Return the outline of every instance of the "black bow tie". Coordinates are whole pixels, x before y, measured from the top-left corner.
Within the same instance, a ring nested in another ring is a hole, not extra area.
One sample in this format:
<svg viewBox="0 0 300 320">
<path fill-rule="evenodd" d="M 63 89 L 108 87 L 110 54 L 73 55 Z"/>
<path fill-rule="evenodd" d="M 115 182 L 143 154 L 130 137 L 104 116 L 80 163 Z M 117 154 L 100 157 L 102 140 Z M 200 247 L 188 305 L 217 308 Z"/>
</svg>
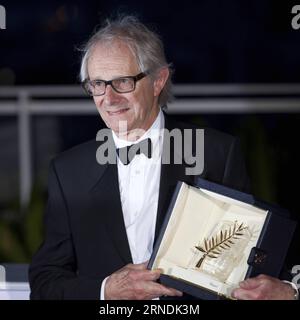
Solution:
<svg viewBox="0 0 300 320">
<path fill-rule="evenodd" d="M 133 159 L 136 154 L 140 154 L 142 153 L 149 158 L 153 157 L 152 156 L 152 145 L 151 140 L 152 139 L 148 138 L 144 140 L 143 140 L 138 143 L 127 146 L 122 148 L 118 148 L 116 151 L 120 160 L 124 165 L 128 165 Z"/>
</svg>

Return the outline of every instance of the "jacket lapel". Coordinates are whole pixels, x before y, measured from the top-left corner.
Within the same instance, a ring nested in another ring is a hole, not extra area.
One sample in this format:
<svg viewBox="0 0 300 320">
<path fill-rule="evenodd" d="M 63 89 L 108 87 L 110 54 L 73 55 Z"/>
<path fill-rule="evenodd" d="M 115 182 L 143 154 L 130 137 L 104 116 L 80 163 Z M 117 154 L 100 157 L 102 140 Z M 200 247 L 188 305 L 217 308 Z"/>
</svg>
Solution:
<svg viewBox="0 0 300 320">
<path fill-rule="evenodd" d="M 164 139 L 162 160 L 164 158 L 164 154 L 168 152 L 170 153 L 170 164 L 166 163 L 162 163 L 161 170 L 158 205 L 156 225 L 155 232 L 155 240 L 156 240 L 163 222 L 170 202 L 174 191 L 178 181 L 184 181 L 188 183 L 193 183 L 194 179 L 194 176 L 185 176 L 185 165 L 182 157 L 182 164 L 175 164 L 173 154 L 178 150 L 174 150 L 174 143 L 169 143 L 165 133 Z M 181 129 L 178 127 L 178 123 L 174 123 L 166 114 L 165 117 L 165 128 L 169 131 L 176 129 Z M 170 151 L 167 149 L 170 148 Z"/>
<path fill-rule="evenodd" d="M 98 217 L 105 223 L 110 237 L 117 251 L 123 260 L 125 264 L 132 263 L 132 259 L 128 241 L 124 222 L 119 189 L 117 165 L 114 164 L 101 165 L 102 173 L 96 184 L 90 191 L 92 201 Z"/>
</svg>

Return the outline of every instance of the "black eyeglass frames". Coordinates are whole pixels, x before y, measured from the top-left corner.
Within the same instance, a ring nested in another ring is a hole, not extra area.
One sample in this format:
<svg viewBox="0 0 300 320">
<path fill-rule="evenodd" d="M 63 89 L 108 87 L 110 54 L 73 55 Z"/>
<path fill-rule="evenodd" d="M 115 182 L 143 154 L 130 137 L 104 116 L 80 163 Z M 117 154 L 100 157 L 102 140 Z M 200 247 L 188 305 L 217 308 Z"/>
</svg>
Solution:
<svg viewBox="0 0 300 320">
<path fill-rule="evenodd" d="M 111 85 L 111 86 L 116 92 L 121 93 L 128 93 L 134 91 L 136 86 L 136 82 L 137 82 L 145 77 L 150 73 L 149 71 L 145 71 L 138 74 L 134 76 L 126 76 L 117 78 L 110 80 L 107 81 L 98 79 L 92 80 L 87 79 L 82 83 L 83 87 L 87 93 L 91 96 L 100 96 L 105 94 L 107 85 Z"/>
</svg>

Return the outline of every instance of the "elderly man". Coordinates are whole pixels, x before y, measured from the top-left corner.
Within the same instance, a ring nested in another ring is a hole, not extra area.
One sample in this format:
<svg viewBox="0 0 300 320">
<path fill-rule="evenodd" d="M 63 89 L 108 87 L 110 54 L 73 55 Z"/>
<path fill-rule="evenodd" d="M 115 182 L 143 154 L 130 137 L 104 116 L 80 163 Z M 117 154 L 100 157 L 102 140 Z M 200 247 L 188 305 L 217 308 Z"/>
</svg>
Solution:
<svg viewBox="0 0 300 320">
<path fill-rule="evenodd" d="M 162 43 L 156 34 L 149 30 L 134 17 L 125 17 L 108 23 L 90 38 L 84 50 L 81 69 L 81 76 L 85 89 L 93 98 L 97 109 L 110 131 L 117 162 L 102 164 L 95 160 L 99 143 L 91 141 L 65 152 L 52 161 L 49 173 L 49 196 L 45 219 L 46 231 L 44 243 L 34 257 L 30 269 L 31 299 L 151 299 L 163 296 L 180 297 L 182 293 L 157 282 L 161 270 L 147 270 L 146 266 L 173 192 L 178 180 L 192 183 L 195 176 L 186 174 L 186 169 L 190 164 L 185 161 L 180 163 L 170 156 L 170 163 L 162 163 L 162 156 L 167 151 L 162 129 L 173 130 L 196 129 L 186 124 L 178 123 L 162 112 L 161 107 L 165 106 L 170 97 L 170 69 L 165 57 Z M 248 190 L 248 181 L 237 139 L 207 128 L 204 132 L 204 165 L 200 177 L 241 190 Z M 294 298 L 294 291 L 290 285 L 265 275 L 244 281 L 234 293 L 235 297 L 242 299 Z M 120 157 L 121 152 L 139 143 L 148 145 L 145 154 L 141 152 L 125 160 Z M 169 145 L 171 155 L 177 146 Z"/>
</svg>

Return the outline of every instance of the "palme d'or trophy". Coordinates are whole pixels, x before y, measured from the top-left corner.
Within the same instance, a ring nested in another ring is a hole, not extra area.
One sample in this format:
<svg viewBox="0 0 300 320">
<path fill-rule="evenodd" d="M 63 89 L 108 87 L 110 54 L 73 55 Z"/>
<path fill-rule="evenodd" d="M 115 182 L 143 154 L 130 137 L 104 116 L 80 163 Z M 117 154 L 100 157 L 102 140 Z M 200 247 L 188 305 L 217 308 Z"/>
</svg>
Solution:
<svg viewBox="0 0 300 320">
<path fill-rule="evenodd" d="M 224 221 L 216 234 L 204 239 L 201 245 L 194 246 L 197 250 L 196 254 L 197 258 L 197 262 L 194 261 L 194 269 L 212 276 L 223 282 L 225 282 L 233 270 L 239 263 L 243 256 L 243 252 L 251 238 L 251 233 L 247 225 L 243 223 L 239 223 L 236 221 Z M 203 254 L 199 259 L 199 253 Z"/>
</svg>

